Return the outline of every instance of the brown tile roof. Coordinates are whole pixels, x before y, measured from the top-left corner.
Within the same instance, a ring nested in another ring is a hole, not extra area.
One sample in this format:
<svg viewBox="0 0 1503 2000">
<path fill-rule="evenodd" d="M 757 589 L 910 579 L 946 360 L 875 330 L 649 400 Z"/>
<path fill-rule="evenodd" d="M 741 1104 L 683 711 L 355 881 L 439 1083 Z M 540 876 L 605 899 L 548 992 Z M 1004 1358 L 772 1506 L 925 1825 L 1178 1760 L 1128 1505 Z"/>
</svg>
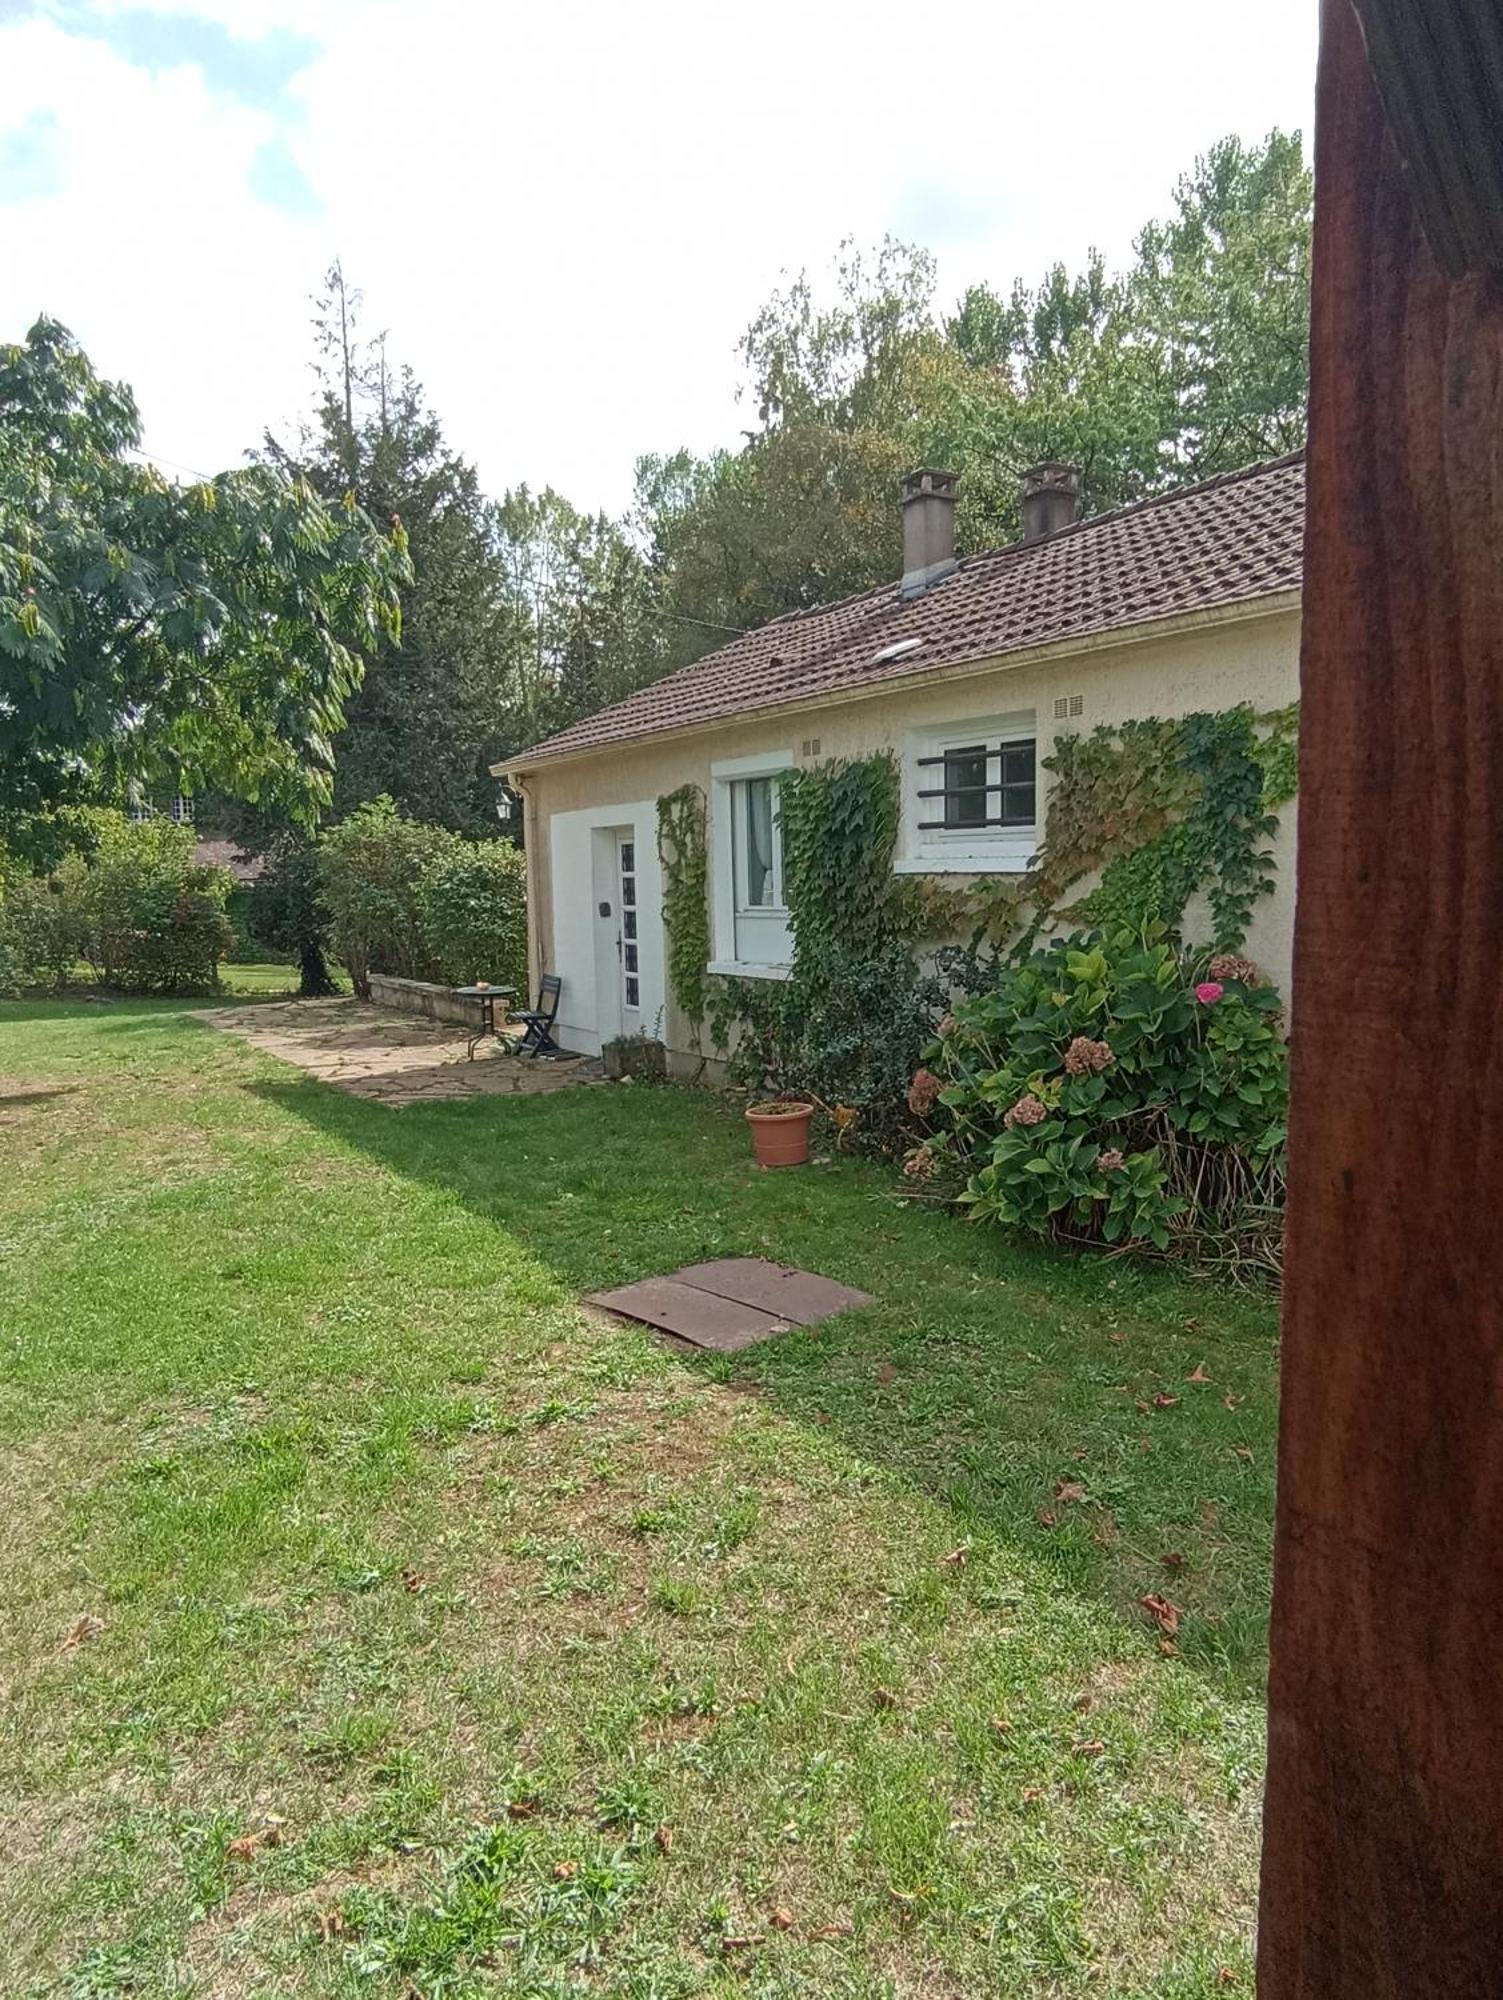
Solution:
<svg viewBox="0 0 1503 2000">
<path fill-rule="evenodd" d="M 1303 455 L 1298 453 L 1085 520 L 1038 543 L 1016 544 L 965 559 L 954 574 L 915 599 L 903 601 L 889 584 L 835 604 L 784 615 L 509 760 L 514 769 L 667 731 L 691 728 L 893 680 L 1297 589 L 1301 581 L 1304 477 Z M 911 638 L 922 643 L 896 659 L 877 660 L 883 650 Z"/>
</svg>

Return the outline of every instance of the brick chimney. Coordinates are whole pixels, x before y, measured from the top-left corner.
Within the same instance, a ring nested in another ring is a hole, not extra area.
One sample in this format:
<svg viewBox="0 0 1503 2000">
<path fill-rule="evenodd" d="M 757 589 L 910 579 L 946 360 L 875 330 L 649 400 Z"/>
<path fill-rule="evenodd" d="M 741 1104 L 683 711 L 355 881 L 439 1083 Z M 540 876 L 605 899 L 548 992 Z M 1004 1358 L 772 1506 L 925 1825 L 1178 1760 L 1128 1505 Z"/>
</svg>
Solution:
<svg viewBox="0 0 1503 2000">
<path fill-rule="evenodd" d="M 1047 461 L 1026 470 L 1021 479 L 1022 538 L 1025 543 L 1043 539 L 1081 519 L 1081 493 L 1082 475 L 1079 468 L 1063 462 Z"/>
<path fill-rule="evenodd" d="M 954 520 L 958 475 L 935 469 L 918 469 L 905 475 L 902 482 L 902 512 L 904 572 L 900 586 L 901 596 L 914 597 L 953 572 L 958 567 L 954 551 Z"/>
</svg>

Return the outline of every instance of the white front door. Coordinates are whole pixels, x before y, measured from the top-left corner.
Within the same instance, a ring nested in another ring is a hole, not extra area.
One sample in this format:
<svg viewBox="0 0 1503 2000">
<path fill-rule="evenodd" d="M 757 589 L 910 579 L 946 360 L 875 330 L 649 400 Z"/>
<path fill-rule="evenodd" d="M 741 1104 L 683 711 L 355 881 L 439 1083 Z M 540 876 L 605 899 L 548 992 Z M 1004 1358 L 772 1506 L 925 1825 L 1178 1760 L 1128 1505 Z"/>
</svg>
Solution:
<svg viewBox="0 0 1503 2000">
<path fill-rule="evenodd" d="M 656 801 L 648 800 L 623 807 L 591 808 L 554 815 L 549 823 L 550 879 L 553 931 L 552 952 L 563 983 L 559 1019 L 565 1046 L 594 1055 L 605 1042 L 622 1034 L 659 1033 L 666 1010 L 661 868 L 656 849 Z"/>
<path fill-rule="evenodd" d="M 634 834 L 619 834 L 617 838 L 617 901 L 618 923 L 617 946 L 619 977 L 619 1010 L 622 1033 L 634 1033 L 641 1027 L 642 995 L 640 920 L 637 843 Z"/>
</svg>

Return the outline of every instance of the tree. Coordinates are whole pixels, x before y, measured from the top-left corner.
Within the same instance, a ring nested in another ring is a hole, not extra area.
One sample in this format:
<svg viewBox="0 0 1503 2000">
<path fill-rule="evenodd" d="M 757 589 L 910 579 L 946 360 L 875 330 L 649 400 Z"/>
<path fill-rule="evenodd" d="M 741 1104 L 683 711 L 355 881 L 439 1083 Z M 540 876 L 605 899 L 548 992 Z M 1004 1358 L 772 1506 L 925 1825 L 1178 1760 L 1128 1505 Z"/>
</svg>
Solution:
<svg viewBox="0 0 1503 2000">
<path fill-rule="evenodd" d="M 496 787 L 487 767 L 505 747 L 512 704 L 507 682 L 504 568 L 474 469 L 447 446 L 440 422 L 411 369 L 390 366 L 384 334 L 368 342 L 361 337 L 361 297 L 335 262 L 316 305 L 314 328 L 320 393 L 312 423 L 291 443 L 265 438 L 263 460 L 301 474 L 329 499 L 350 491 L 375 518 L 399 517 L 408 536 L 412 574 L 404 599 L 402 644 L 381 644 L 349 709 L 338 747 L 333 807 L 341 815 L 384 793 L 412 817 L 487 838 L 499 833 Z"/>
<path fill-rule="evenodd" d="M 1297 446 L 1303 435 L 1311 186 L 1298 137 L 1274 132 L 1261 147 L 1224 139 L 1176 187 L 1172 215 L 1143 229 L 1128 269 L 1114 275 L 1094 253 L 1078 273 L 1056 264 L 1037 286 L 973 287 L 943 324 L 935 318 L 933 262 L 923 252 L 889 241 L 871 258 L 843 245 L 830 298 L 822 304 L 804 275 L 773 297 L 750 327 L 742 348 L 757 423 L 738 452 L 652 456 L 638 463 L 638 516 L 675 662 L 695 658 L 730 631 L 895 578 L 901 555 L 896 490 L 904 469 L 938 463 L 962 474 L 957 532 L 962 548 L 989 547 L 1017 535 L 1020 473 L 1038 460 L 1058 457 L 1082 466 L 1087 510 L 1094 512 Z"/>
<path fill-rule="evenodd" d="M 309 820 L 332 794 L 334 743 L 368 654 L 395 640 L 401 625 L 397 589 L 408 573 L 402 527 L 380 535 L 351 496 L 330 504 L 305 480 L 265 463 L 179 487 L 139 460 L 140 421 L 128 388 L 101 379 L 66 328 L 42 318 L 23 342 L 0 350 L 0 839 L 33 853 L 57 831 L 59 810 L 92 798 L 120 797 L 127 786 L 221 789 L 278 804 L 293 818 Z"/>
</svg>

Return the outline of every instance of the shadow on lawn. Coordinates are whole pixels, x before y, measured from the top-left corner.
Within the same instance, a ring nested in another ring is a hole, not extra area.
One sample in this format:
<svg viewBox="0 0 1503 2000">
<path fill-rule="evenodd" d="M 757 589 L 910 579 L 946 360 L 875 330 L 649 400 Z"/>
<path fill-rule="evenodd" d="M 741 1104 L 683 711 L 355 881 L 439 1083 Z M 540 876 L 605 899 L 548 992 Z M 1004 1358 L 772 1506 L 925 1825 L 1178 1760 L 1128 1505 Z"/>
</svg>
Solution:
<svg viewBox="0 0 1503 2000">
<path fill-rule="evenodd" d="M 938 1497 L 957 1515 L 956 1536 L 995 1535 L 1044 1563 L 1066 1587 L 1103 1596 L 1154 1641 L 1137 1599 L 1160 1591 L 1185 1609 L 1180 1654 L 1230 1693 L 1259 1694 L 1264 1674 L 1273 1488 L 1275 1349 L 1272 1305 L 1097 1257 L 1066 1257 L 966 1227 L 953 1213 L 898 1204 L 891 1170 L 849 1158 L 789 1174 L 761 1174 L 752 1166 L 740 1116 L 710 1093 L 633 1087 L 383 1109 L 309 1080 L 254 1084 L 256 1093 L 399 1172 L 442 1187 L 529 1248 L 576 1295 L 719 1255 L 751 1254 L 799 1265 L 872 1292 L 877 1303 L 732 1357 L 686 1357 L 691 1368 L 759 1390 L 800 1421 L 821 1426 L 863 1459 Z"/>
</svg>

